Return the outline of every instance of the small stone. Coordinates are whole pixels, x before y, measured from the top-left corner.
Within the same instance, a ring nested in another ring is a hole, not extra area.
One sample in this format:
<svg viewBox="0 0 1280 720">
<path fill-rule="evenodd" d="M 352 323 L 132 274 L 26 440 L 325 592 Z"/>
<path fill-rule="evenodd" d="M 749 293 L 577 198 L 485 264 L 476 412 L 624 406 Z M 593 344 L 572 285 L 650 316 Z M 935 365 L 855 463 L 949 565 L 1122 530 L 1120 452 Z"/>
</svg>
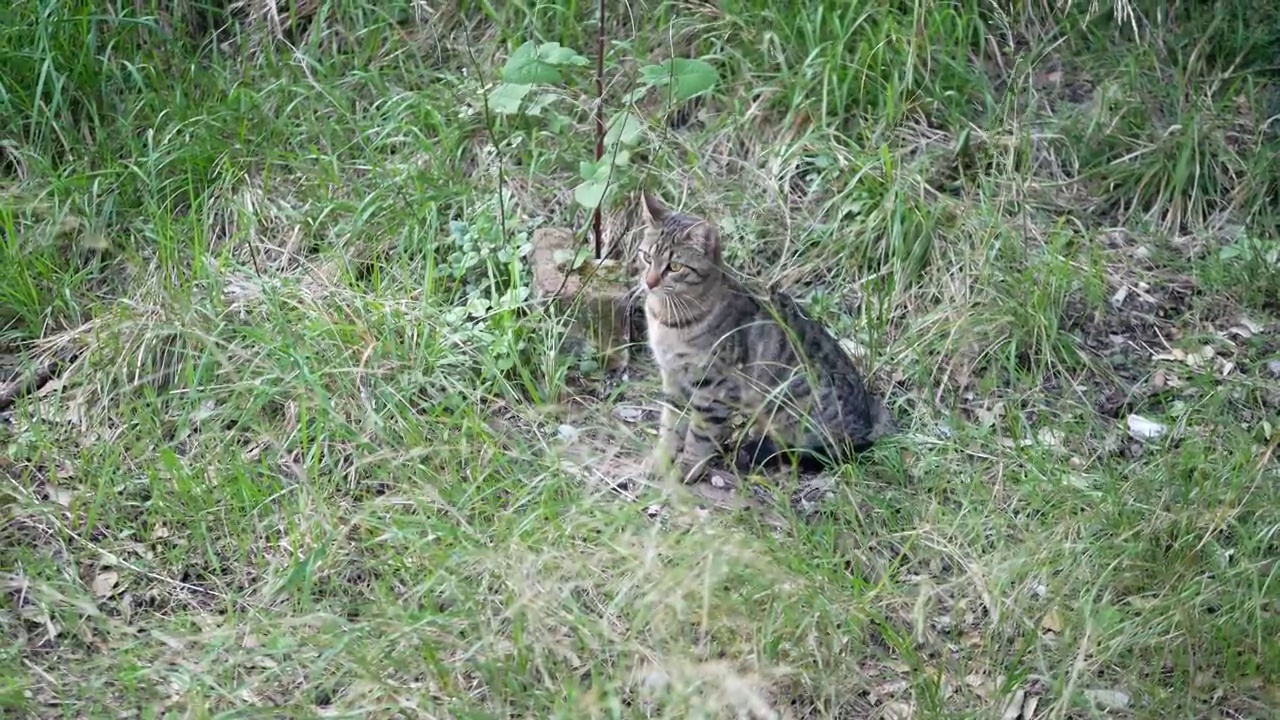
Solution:
<svg viewBox="0 0 1280 720">
<path fill-rule="evenodd" d="M 1280 358 L 1275 360 L 1271 360 L 1267 362 L 1267 368 L 1273 377 L 1280 378 Z"/>
</svg>

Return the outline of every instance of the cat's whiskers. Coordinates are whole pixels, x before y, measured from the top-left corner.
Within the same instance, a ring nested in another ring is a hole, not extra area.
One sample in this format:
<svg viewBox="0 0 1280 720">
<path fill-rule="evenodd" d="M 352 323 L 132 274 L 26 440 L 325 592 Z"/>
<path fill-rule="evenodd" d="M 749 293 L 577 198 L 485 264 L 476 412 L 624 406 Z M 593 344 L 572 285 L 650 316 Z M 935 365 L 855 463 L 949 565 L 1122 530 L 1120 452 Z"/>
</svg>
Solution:
<svg viewBox="0 0 1280 720">
<path fill-rule="evenodd" d="M 646 294 L 646 289 L 641 285 L 634 285 L 624 294 L 624 303 L 629 307 Z"/>
<path fill-rule="evenodd" d="M 669 322 L 673 324 L 678 324 L 680 310 L 678 297 L 668 293 L 663 296 L 664 310 L 664 314 Z"/>
<path fill-rule="evenodd" d="M 690 300 L 687 296 L 675 294 L 669 294 L 666 296 L 669 319 L 673 324 L 681 325 L 695 317 L 695 313 L 690 305 Z M 699 301 L 699 310 L 703 309 Z"/>
</svg>

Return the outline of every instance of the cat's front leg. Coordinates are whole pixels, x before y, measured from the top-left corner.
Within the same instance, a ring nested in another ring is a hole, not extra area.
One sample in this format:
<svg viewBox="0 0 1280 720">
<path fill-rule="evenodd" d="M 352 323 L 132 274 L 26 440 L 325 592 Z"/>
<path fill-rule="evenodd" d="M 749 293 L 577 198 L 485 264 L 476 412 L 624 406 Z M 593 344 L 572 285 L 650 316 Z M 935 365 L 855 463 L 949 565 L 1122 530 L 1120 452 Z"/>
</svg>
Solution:
<svg viewBox="0 0 1280 720">
<path fill-rule="evenodd" d="M 661 475 L 673 470 L 676 458 L 682 453 L 688 426 L 688 420 L 683 412 L 674 407 L 679 401 L 677 390 L 678 386 L 667 372 L 662 374 L 664 395 L 659 424 L 658 440 L 650 456 L 649 469 L 652 474 Z"/>
<path fill-rule="evenodd" d="M 714 387 L 696 389 L 692 394 L 690 405 L 691 415 L 685 435 L 682 449 L 677 458 L 677 464 L 683 482 L 691 484 L 701 480 L 710 465 L 721 451 L 732 430 L 731 421 L 732 409 L 722 396 L 721 389 Z"/>
<path fill-rule="evenodd" d="M 682 453 L 688 424 L 674 408 L 664 403 L 660 417 L 658 439 L 650 457 L 650 469 L 656 475 L 662 474 L 672 469 L 675 459 Z"/>
</svg>

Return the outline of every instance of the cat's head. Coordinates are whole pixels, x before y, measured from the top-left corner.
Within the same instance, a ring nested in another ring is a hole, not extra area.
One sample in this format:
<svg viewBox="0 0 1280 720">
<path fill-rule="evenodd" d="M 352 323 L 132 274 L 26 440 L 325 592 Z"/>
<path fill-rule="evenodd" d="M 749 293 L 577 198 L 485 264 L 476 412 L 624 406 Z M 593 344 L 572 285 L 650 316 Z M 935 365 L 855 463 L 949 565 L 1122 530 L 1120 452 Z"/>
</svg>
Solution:
<svg viewBox="0 0 1280 720">
<path fill-rule="evenodd" d="M 646 222 L 643 237 L 637 248 L 636 264 L 639 269 L 642 286 L 647 292 L 656 293 L 685 294 L 696 292 L 702 286 L 719 278 L 721 271 L 721 237 L 719 229 L 710 221 L 668 208 L 657 196 L 642 190 L 641 207 Z"/>
</svg>

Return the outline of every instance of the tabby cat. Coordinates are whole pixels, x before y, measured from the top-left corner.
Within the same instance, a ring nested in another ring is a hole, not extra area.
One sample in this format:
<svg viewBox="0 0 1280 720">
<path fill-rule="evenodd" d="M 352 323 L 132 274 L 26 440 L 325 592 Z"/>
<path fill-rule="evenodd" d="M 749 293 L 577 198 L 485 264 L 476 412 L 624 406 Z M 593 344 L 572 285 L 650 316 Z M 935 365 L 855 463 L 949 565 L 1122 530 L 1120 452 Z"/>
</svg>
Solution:
<svg viewBox="0 0 1280 720">
<path fill-rule="evenodd" d="M 660 475 L 676 470 L 685 483 L 702 479 L 710 464 L 724 453 L 735 433 L 735 416 L 745 416 L 755 432 L 741 443 L 734 459 L 739 471 L 779 464 L 786 459 L 806 470 L 820 469 L 869 448 L 875 440 L 893 430 L 893 420 L 883 402 L 871 395 L 848 355 L 822 326 L 804 316 L 796 303 L 781 293 L 759 296 L 731 277 L 722 262 L 720 230 L 710 221 L 666 207 L 658 198 L 643 190 L 641 201 L 646 226 L 635 256 L 641 272 L 649 344 L 659 368 L 666 402 L 661 415 L 659 440 L 652 459 L 652 472 Z"/>
</svg>

